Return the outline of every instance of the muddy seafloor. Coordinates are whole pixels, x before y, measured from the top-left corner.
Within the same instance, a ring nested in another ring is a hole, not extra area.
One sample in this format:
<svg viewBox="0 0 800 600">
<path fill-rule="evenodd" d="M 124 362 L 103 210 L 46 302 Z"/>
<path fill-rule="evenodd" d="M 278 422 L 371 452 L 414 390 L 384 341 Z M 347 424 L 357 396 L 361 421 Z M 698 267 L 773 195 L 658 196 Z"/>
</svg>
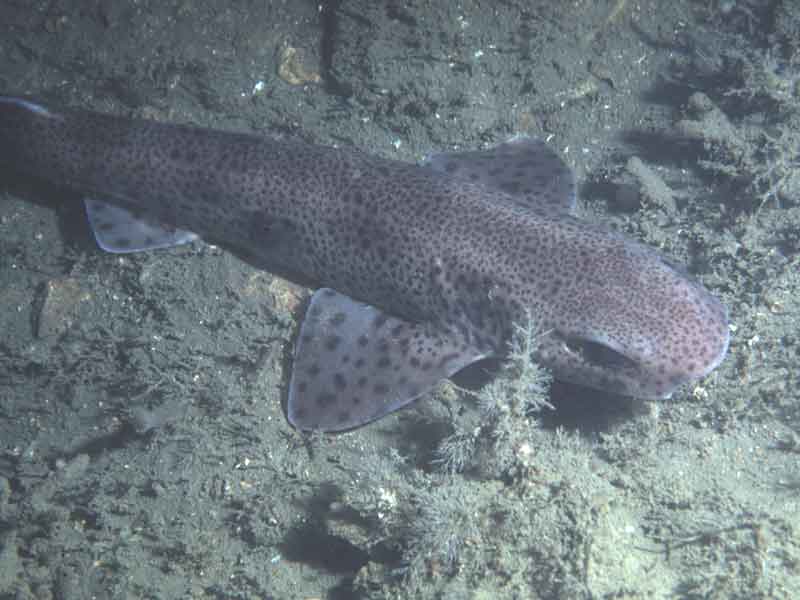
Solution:
<svg viewBox="0 0 800 600">
<path fill-rule="evenodd" d="M 520 133 L 541 137 L 561 152 L 578 176 L 584 218 L 606 224 L 669 254 L 727 304 L 733 326 L 730 354 L 714 374 L 663 402 L 645 403 L 558 383 L 550 391 L 554 409 L 516 419 L 505 434 L 483 426 L 474 397 L 447 386 L 417 406 L 352 433 L 303 439 L 287 424 L 281 407 L 293 337 L 306 291 L 244 264 L 222 249 L 201 245 L 135 255 L 104 255 L 93 243 L 78 195 L 0 170 L 0 598 L 800 598 L 799 461 L 800 169 L 800 8 L 795 2 L 349 2 L 5 2 L 0 4 L 0 89 L 103 111 L 338 144 L 413 162 L 431 151 L 488 146 Z"/>
</svg>

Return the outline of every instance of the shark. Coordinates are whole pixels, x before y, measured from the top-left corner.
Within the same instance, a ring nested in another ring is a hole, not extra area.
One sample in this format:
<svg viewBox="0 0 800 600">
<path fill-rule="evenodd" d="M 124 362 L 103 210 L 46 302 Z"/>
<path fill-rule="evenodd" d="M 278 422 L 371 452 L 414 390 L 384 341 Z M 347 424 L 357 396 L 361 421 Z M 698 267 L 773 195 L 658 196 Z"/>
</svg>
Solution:
<svg viewBox="0 0 800 600">
<path fill-rule="evenodd" d="M 491 148 L 437 153 L 418 164 L 389 159 L 353 149 L 127 117 L 53 105 L 28 97 L 0 96 L 0 165 L 81 193 L 98 246 L 109 252 L 134 252 L 203 240 L 233 252 L 257 267 L 315 287 L 296 336 L 285 407 L 289 423 L 300 431 L 342 431 L 357 428 L 406 406 L 472 363 L 506 355 L 515 325 L 533 314 L 541 332 L 532 358 L 549 369 L 556 378 L 604 391 L 646 399 L 668 399 L 680 386 L 703 378 L 722 362 L 730 342 L 727 310 L 715 296 L 660 253 L 613 230 L 577 218 L 575 176 L 556 151 L 537 138 L 519 136 Z"/>
</svg>

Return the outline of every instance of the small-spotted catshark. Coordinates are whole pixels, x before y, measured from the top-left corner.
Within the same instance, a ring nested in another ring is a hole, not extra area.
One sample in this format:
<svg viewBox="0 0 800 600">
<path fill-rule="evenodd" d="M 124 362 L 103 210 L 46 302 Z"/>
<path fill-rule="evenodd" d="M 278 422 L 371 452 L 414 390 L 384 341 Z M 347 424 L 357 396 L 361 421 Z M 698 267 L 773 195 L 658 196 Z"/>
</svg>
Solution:
<svg viewBox="0 0 800 600">
<path fill-rule="evenodd" d="M 707 290 L 674 268 L 656 252 L 603 227 L 575 219 L 575 180 L 568 166 L 542 140 L 520 137 L 486 150 L 449 152 L 432 156 L 419 165 L 367 155 L 356 150 L 107 115 L 85 110 L 53 107 L 27 98 L 0 97 L 0 163 L 84 193 L 90 223 L 100 247 L 113 252 L 128 252 L 183 243 L 199 237 L 247 258 L 253 265 L 323 287 L 314 293 L 297 336 L 287 402 L 288 419 L 298 429 L 334 431 L 358 427 L 411 403 L 442 380 L 484 357 L 503 357 L 516 324 L 533 314 L 541 331 L 535 357 L 559 378 L 599 389 L 646 398 L 668 398 L 678 386 L 705 376 L 722 361 L 729 343 L 727 311 Z"/>
</svg>

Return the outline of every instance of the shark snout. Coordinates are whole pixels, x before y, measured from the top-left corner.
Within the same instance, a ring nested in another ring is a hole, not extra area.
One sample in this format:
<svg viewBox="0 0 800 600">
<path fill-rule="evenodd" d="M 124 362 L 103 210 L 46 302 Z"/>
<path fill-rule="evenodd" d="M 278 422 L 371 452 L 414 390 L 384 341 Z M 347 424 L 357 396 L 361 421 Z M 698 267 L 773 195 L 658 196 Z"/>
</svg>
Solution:
<svg viewBox="0 0 800 600">
<path fill-rule="evenodd" d="M 698 380 L 707 375 L 721 363 L 727 352 L 730 339 L 730 328 L 727 311 L 720 301 L 699 285 L 691 281 L 685 280 L 678 285 L 678 298 L 674 300 L 671 311 L 675 314 L 663 343 L 663 350 L 656 354 L 651 368 L 656 375 L 656 387 L 665 386 L 663 395 L 667 397 L 671 395 L 675 388 L 682 384 Z"/>
<path fill-rule="evenodd" d="M 722 362 L 729 346 L 730 332 L 727 312 L 724 306 L 704 288 L 691 280 L 677 277 L 671 283 L 671 293 L 664 293 L 664 302 L 648 316 L 644 313 L 641 337 L 647 340 L 646 344 L 620 349 L 638 366 L 638 374 L 628 385 L 631 394 L 647 398 L 669 398 L 677 388 L 705 377 Z M 645 335 L 648 330 L 653 335 Z"/>
<path fill-rule="evenodd" d="M 549 331 L 540 341 L 539 359 L 552 369 L 557 378 L 601 390 L 648 399 L 668 398 L 681 386 L 704 377 L 719 365 L 727 352 L 730 334 L 727 311 L 717 299 L 701 286 L 668 268 L 657 280 L 663 285 L 640 291 L 638 296 L 647 300 L 636 303 L 630 302 L 630 296 L 607 287 L 588 296 L 585 312 L 589 317 Z"/>
</svg>

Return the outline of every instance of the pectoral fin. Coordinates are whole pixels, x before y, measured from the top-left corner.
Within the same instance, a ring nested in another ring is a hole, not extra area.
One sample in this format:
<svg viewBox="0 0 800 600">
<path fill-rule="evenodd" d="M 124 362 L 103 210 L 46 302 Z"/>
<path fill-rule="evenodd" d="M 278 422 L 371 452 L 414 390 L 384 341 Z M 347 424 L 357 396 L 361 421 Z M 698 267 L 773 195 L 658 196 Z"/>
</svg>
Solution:
<svg viewBox="0 0 800 600">
<path fill-rule="evenodd" d="M 341 431 L 361 426 L 409 404 L 444 379 L 485 356 L 451 334 L 438 333 L 435 328 L 427 324 L 416 324 L 385 314 L 379 309 L 356 301 L 331 289 L 323 288 L 314 294 L 302 325 L 296 347 L 288 401 L 288 420 L 297 428 L 303 430 Z"/>
</svg>

